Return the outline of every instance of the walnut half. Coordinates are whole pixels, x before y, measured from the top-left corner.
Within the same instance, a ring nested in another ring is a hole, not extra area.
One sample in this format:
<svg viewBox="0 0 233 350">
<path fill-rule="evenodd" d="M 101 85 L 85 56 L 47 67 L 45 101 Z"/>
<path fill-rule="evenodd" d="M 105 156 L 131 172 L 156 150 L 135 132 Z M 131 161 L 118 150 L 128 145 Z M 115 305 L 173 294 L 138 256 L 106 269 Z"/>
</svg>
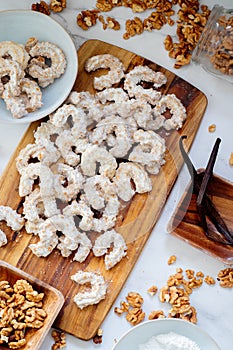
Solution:
<svg viewBox="0 0 233 350">
<path fill-rule="evenodd" d="M 224 288 L 232 288 L 233 286 L 233 268 L 226 268 L 224 269 L 219 271 L 217 279 L 220 281 L 220 286 Z"/>
<path fill-rule="evenodd" d="M 78 26 L 82 28 L 84 30 L 88 30 L 88 29 L 96 24 L 98 18 L 99 10 L 85 10 L 78 14 L 77 18 L 77 22 Z"/>
<path fill-rule="evenodd" d="M 34 11 L 40 12 L 47 15 L 50 15 L 50 11 L 49 6 L 45 1 L 41 1 L 38 3 L 32 4 L 31 9 Z"/>
<path fill-rule="evenodd" d="M 66 8 L 66 0 L 51 0 L 50 3 L 50 9 L 54 12 L 58 12 L 56 13 L 63 11 L 64 8 Z"/>
</svg>

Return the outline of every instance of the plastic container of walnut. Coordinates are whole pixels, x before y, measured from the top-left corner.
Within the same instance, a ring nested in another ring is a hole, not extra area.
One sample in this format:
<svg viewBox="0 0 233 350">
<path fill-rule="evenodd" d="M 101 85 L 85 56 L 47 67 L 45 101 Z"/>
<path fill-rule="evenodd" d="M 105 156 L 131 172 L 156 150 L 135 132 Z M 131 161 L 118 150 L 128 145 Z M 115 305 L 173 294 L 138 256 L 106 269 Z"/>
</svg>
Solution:
<svg viewBox="0 0 233 350">
<path fill-rule="evenodd" d="M 193 53 L 192 57 L 192 61 L 196 63 L 201 65 L 205 70 L 211 73 L 220 78 L 222 78 L 232 83 L 233 83 L 233 9 L 225 9 L 223 6 L 215 5 L 212 10 L 208 20 L 197 45 Z"/>
</svg>

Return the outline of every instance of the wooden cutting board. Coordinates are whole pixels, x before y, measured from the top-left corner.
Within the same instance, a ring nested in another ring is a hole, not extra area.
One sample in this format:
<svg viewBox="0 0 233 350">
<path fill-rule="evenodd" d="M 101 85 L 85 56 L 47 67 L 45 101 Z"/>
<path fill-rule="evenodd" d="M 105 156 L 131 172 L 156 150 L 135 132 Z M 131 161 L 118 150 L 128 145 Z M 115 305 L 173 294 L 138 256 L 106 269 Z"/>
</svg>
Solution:
<svg viewBox="0 0 233 350">
<path fill-rule="evenodd" d="M 97 40 L 89 40 L 82 45 L 78 51 L 79 67 L 77 79 L 74 86 L 74 90 L 79 91 L 87 90 L 93 92 L 93 77 L 102 74 L 103 70 L 91 73 L 84 72 L 84 63 L 90 57 L 97 54 L 111 53 L 120 59 L 128 71 L 137 65 L 147 65 L 154 70 L 163 72 L 167 78 L 167 85 L 160 90 L 164 93 L 174 93 L 182 101 L 186 108 L 188 117 L 182 129 L 165 136 L 167 148 L 166 155 L 166 163 L 157 176 L 152 176 L 153 186 L 151 193 L 135 196 L 130 204 L 122 214 L 118 216 L 117 230 L 122 233 L 128 245 L 128 254 L 119 264 L 109 271 L 105 271 L 103 258 L 97 258 L 90 254 L 84 263 L 72 262 L 71 258 L 62 258 L 58 251 L 54 251 L 48 258 L 39 258 L 33 255 L 28 247 L 29 243 L 36 242 L 36 237 L 27 234 L 22 230 L 20 234 L 12 233 L 10 229 L 6 229 L 8 233 L 9 243 L 4 247 L 0 249 L 0 259 L 4 260 L 57 288 L 62 292 L 65 298 L 65 304 L 55 322 L 55 326 L 79 338 L 87 340 L 93 337 L 113 304 L 139 256 L 159 216 L 183 163 L 179 150 L 178 141 L 181 134 L 188 136 L 185 145 L 187 150 L 191 146 L 207 105 L 207 100 L 204 94 L 199 90 L 171 72 L 144 58 L 123 49 Z M 108 284 L 108 290 L 106 298 L 97 305 L 91 306 L 80 311 L 73 302 L 73 298 L 79 289 L 69 277 L 80 269 L 87 271 L 94 271 L 102 273 Z M 25 147 L 28 143 L 33 142 L 33 132 L 40 123 L 36 122 L 29 127 L 12 157 L 1 178 L 0 185 L 0 191 L 1 205 L 8 205 L 15 209 L 19 207 L 22 203 L 18 193 L 19 176 L 15 167 L 15 159 L 21 149 Z"/>
</svg>

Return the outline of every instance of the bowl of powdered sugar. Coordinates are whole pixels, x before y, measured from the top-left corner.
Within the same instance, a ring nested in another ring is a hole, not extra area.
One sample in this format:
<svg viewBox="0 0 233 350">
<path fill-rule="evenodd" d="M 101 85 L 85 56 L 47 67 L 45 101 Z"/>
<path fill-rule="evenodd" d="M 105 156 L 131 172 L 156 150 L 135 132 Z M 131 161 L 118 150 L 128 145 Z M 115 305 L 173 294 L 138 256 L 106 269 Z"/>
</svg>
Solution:
<svg viewBox="0 0 233 350">
<path fill-rule="evenodd" d="M 113 348 L 112 350 L 123 350 L 127 349 L 134 350 L 220 350 L 220 348 L 211 336 L 210 336 L 198 326 L 189 322 L 178 319 L 165 318 L 145 322 L 138 325 L 131 329 L 122 336 Z"/>
</svg>

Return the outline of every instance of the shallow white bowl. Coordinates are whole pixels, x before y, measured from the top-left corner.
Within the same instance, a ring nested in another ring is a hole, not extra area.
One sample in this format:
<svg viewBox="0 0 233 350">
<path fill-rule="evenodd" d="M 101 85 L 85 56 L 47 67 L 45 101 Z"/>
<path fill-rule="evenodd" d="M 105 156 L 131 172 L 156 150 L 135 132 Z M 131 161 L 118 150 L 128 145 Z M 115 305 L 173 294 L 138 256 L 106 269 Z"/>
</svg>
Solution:
<svg viewBox="0 0 233 350">
<path fill-rule="evenodd" d="M 42 88 L 43 100 L 43 106 L 35 112 L 30 113 L 24 117 L 19 119 L 13 118 L 10 112 L 6 109 L 5 102 L 0 98 L 0 123 L 29 123 L 40 119 L 51 113 L 62 104 L 69 94 L 73 86 L 76 79 L 78 67 L 78 61 L 76 48 L 70 36 L 62 26 L 50 17 L 39 12 L 28 10 L 11 10 L 9 11 L 0 11 L 0 41 L 14 41 L 18 43 L 25 44 L 28 38 L 33 37 L 37 37 L 41 41 L 49 41 L 59 46 L 65 53 L 67 62 L 67 66 L 64 74 L 60 78 L 55 79 L 54 83 L 43 89 Z"/>
<path fill-rule="evenodd" d="M 194 341 L 202 350 L 221 350 L 214 340 L 204 331 L 200 327 L 193 324 L 189 322 L 178 319 L 165 318 L 151 321 L 147 321 L 140 324 L 131 329 L 123 335 L 113 348 L 112 350 L 137 350 L 139 345 L 145 343 L 153 336 L 163 333 L 175 332 L 176 333 L 187 337 Z"/>
</svg>

